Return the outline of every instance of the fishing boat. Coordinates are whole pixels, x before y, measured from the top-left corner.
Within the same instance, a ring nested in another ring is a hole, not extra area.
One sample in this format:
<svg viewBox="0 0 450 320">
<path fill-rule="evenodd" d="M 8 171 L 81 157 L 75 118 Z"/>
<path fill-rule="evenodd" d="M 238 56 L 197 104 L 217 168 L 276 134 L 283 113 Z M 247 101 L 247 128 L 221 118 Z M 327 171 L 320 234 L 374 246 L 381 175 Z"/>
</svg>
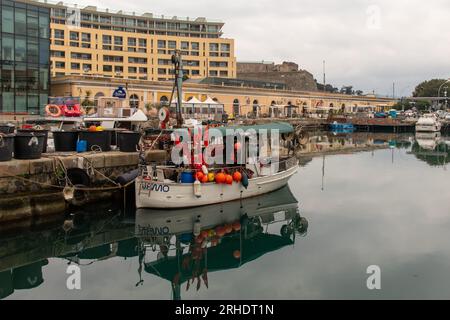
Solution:
<svg viewBox="0 0 450 320">
<path fill-rule="evenodd" d="M 439 120 L 435 115 L 431 114 L 425 114 L 419 118 L 416 124 L 416 132 L 437 132 L 441 131 L 441 126 L 442 126 Z"/>
<path fill-rule="evenodd" d="M 141 172 L 136 179 L 136 208 L 165 208 L 169 209 L 203 206 L 252 197 L 271 192 L 281 188 L 287 184 L 289 179 L 298 171 L 298 161 L 296 157 L 282 156 L 263 159 L 246 159 L 246 162 L 241 164 L 202 166 L 196 168 L 191 166 L 163 165 L 153 166 L 147 165 L 141 166 Z M 293 133 L 294 129 L 287 123 L 273 123 L 266 125 L 231 127 L 222 128 L 222 130 L 238 128 L 244 132 L 252 131 L 258 133 L 264 130 L 277 130 L 282 136 Z M 244 155 L 248 149 L 248 142 L 242 146 Z M 209 180 L 204 179 L 205 175 Z"/>
<path fill-rule="evenodd" d="M 229 138 L 229 132 L 239 132 L 239 138 L 233 147 L 239 145 L 240 153 L 234 150 L 232 163 L 224 164 L 225 160 L 208 164 L 203 161 L 199 163 L 189 160 L 180 164 L 170 160 L 172 163 L 157 165 L 146 162 L 140 164 L 140 172 L 135 180 L 136 200 L 136 208 L 163 208 L 170 209 L 203 206 L 252 197 L 271 192 L 285 186 L 298 169 L 298 160 L 294 157 L 280 157 L 276 143 L 272 145 L 275 136 L 285 140 L 294 135 L 294 128 L 289 123 L 279 123 L 275 122 L 264 125 L 214 128 L 221 131 L 221 137 L 201 137 L 200 149 L 202 149 L 201 158 L 204 154 L 203 149 L 207 146 L 216 145 L 218 150 L 227 150 L 225 136 Z M 175 79 L 173 92 L 177 91 L 177 101 L 183 101 L 182 90 L 183 66 L 180 52 L 176 51 L 173 57 Z M 189 129 L 184 126 L 180 103 L 176 103 L 177 130 L 182 130 L 195 139 L 197 130 L 205 132 L 204 128 L 194 127 Z M 160 128 L 166 128 L 165 122 L 169 117 L 170 110 L 161 109 Z M 187 150 L 195 150 L 197 147 L 191 145 L 191 140 L 181 142 L 175 138 L 171 142 L 182 143 Z M 261 140 L 261 136 L 270 133 L 270 143 L 265 140 Z M 255 142 L 255 136 L 258 151 L 254 154 L 251 147 Z M 263 144 L 270 153 L 262 152 Z M 191 158 L 191 151 L 182 157 Z M 239 157 L 240 161 L 234 161 Z"/>
</svg>

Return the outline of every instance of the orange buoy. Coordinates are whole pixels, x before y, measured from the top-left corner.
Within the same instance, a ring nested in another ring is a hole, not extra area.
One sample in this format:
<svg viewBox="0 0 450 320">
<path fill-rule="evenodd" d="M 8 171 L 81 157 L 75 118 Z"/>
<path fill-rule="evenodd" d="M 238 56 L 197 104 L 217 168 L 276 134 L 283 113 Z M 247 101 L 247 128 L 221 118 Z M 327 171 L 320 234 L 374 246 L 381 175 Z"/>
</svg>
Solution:
<svg viewBox="0 0 450 320">
<path fill-rule="evenodd" d="M 89 127 L 88 131 L 91 132 L 96 132 L 97 131 L 97 127 L 94 125 L 93 125 Z"/>
<path fill-rule="evenodd" d="M 239 231 L 241 229 L 241 225 L 239 221 L 237 221 L 233 223 L 232 226 L 233 230 L 235 231 Z"/>
<path fill-rule="evenodd" d="M 221 183 L 225 183 L 226 179 L 226 175 L 223 173 L 218 173 L 215 178 L 216 182 L 216 183 L 221 184 Z"/>
<path fill-rule="evenodd" d="M 209 180 L 207 175 L 203 175 L 202 179 L 201 180 L 202 183 L 207 183 Z"/>
<path fill-rule="evenodd" d="M 204 176 L 203 172 L 202 171 L 198 171 L 196 174 L 196 179 L 200 181 L 202 181 L 202 180 Z"/>
<path fill-rule="evenodd" d="M 228 223 L 225 227 L 225 232 L 228 234 L 232 232 L 233 230 L 232 226 L 229 224 Z"/>
<path fill-rule="evenodd" d="M 215 174 L 213 173 L 208 173 L 208 181 L 210 182 L 214 182 L 215 180 Z"/>
<path fill-rule="evenodd" d="M 234 258 L 236 259 L 240 259 L 241 255 L 241 254 L 240 250 L 235 250 L 233 253 Z"/>
<path fill-rule="evenodd" d="M 233 180 L 236 182 L 240 182 L 242 178 L 242 176 L 240 172 L 237 171 L 233 173 Z"/>
<path fill-rule="evenodd" d="M 233 177 L 230 175 L 226 175 L 226 183 L 230 185 L 233 183 Z"/>
</svg>

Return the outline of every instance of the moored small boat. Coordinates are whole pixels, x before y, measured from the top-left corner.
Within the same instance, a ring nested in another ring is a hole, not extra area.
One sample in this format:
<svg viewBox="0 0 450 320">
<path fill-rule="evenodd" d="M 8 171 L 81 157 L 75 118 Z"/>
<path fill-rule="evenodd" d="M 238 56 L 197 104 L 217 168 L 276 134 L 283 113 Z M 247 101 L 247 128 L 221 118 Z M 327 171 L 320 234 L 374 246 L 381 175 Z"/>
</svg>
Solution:
<svg viewBox="0 0 450 320">
<path fill-rule="evenodd" d="M 423 116 L 419 118 L 416 124 L 416 132 L 438 132 L 440 131 L 442 126 L 439 120 L 435 115 L 431 114 L 424 114 Z"/>
</svg>

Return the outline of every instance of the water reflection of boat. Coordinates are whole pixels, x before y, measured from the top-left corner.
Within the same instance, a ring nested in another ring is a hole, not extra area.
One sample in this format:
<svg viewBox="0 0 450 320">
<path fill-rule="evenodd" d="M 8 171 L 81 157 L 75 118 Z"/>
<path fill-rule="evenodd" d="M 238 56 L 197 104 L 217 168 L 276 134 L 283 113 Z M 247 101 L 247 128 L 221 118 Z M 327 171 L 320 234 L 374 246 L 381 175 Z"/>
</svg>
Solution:
<svg viewBox="0 0 450 320">
<path fill-rule="evenodd" d="M 139 210 L 136 217 L 136 234 L 142 242 L 140 259 L 146 272 L 170 281 L 172 286 L 173 299 L 181 299 L 181 284 L 186 283 L 186 290 L 194 286 L 197 291 L 202 287 L 209 288 L 208 273 L 237 268 L 266 254 L 294 243 L 296 234 L 305 234 L 309 225 L 306 219 L 300 217 L 298 210 L 298 202 L 287 187 L 267 195 L 208 207 L 201 211 L 190 209 L 158 212 L 157 210 Z M 159 252 L 152 252 L 159 245 Z"/>
<path fill-rule="evenodd" d="M 422 149 L 429 150 L 433 150 L 436 148 L 440 141 L 441 137 L 441 133 L 439 132 L 416 132 L 416 141 Z"/>
<path fill-rule="evenodd" d="M 230 223 L 238 219 L 243 215 L 247 214 L 249 217 L 259 215 L 272 214 L 276 211 L 286 211 L 291 214 L 296 212 L 298 206 L 298 202 L 292 194 L 288 186 L 263 196 L 256 197 L 203 207 L 199 210 L 198 208 L 191 208 L 174 210 L 142 209 L 138 209 L 136 213 L 136 236 L 172 235 L 193 232 L 194 225 L 198 219 L 202 228 L 212 227 L 222 223 Z"/>
</svg>

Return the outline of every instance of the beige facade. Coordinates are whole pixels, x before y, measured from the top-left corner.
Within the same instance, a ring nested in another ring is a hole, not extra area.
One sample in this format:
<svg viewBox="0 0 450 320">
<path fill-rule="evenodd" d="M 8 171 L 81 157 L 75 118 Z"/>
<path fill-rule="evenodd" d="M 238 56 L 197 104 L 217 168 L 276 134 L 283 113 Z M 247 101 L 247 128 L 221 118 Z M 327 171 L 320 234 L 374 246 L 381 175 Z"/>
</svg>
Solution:
<svg viewBox="0 0 450 320">
<path fill-rule="evenodd" d="M 372 106 L 379 110 L 388 109 L 396 102 L 392 99 L 363 96 L 352 96 L 319 92 L 308 92 L 284 90 L 272 90 L 266 89 L 211 85 L 186 82 L 183 87 L 183 97 L 186 101 L 193 97 L 203 101 L 209 96 L 224 105 L 226 114 L 246 115 L 255 111 L 261 116 L 270 114 L 271 109 L 277 108 L 284 114 L 290 105 L 298 114 L 304 111 L 311 112 L 317 112 L 328 109 L 337 110 L 344 108 L 348 113 L 356 106 Z M 83 101 L 87 96 L 93 102 L 101 96 L 111 97 L 115 89 L 121 86 L 127 89 L 127 99 L 123 104 L 137 106 L 141 108 L 151 105 L 156 105 L 164 101 L 169 101 L 173 84 L 169 82 L 111 79 L 95 77 L 69 76 L 53 79 L 51 95 L 56 96 L 69 96 L 80 97 Z"/>
<path fill-rule="evenodd" d="M 188 18 L 156 16 L 150 13 L 126 13 L 119 11 L 102 10 L 92 6 L 80 7 L 46 3 L 39 4 L 51 8 L 51 76 L 56 77 L 68 75 L 83 75 L 116 78 L 160 81 L 171 80 L 173 76 L 171 57 L 175 49 L 181 50 L 185 64 L 183 69 L 189 78 L 221 77 L 236 78 L 236 64 L 234 40 L 222 38 L 223 23 L 211 21 L 204 18 Z"/>
</svg>

